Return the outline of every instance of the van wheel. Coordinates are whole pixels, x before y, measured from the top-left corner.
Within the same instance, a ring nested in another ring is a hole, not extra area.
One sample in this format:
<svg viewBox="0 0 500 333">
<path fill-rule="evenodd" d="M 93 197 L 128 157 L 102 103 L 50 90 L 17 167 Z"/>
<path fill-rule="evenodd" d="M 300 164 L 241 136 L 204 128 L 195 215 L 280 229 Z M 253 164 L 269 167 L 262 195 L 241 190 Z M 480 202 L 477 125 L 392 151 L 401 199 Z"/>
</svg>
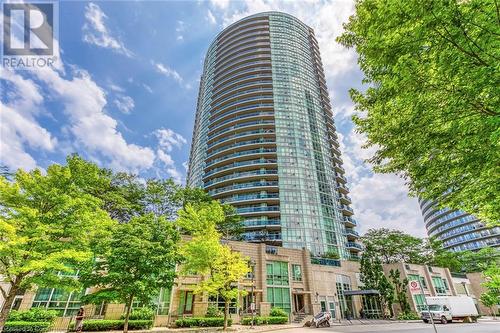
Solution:
<svg viewBox="0 0 500 333">
<path fill-rule="evenodd" d="M 441 323 L 443 324 L 447 324 L 448 322 L 448 321 L 445 316 L 442 316 L 441 319 Z"/>
<path fill-rule="evenodd" d="M 429 321 L 430 320 L 423 319 L 424 324 L 425 323 L 428 323 Z"/>
</svg>

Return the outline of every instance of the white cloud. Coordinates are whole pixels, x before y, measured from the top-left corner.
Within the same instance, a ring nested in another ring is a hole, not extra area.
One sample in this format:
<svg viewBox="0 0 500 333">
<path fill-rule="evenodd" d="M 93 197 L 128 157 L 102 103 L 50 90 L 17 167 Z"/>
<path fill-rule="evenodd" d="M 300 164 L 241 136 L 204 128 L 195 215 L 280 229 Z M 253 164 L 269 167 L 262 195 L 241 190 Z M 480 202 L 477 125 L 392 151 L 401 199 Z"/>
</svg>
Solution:
<svg viewBox="0 0 500 333">
<path fill-rule="evenodd" d="M 208 9 L 206 18 L 210 23 L 210 24 L 214 25 L 218 22 L 217 21 L 211 10 L 209 10 Z"/>
<path fill-rule="evenodd" d="M 173 179 L 173 181 L 179 184 L 181 184 L 183 181 L 183 177 L 181 173 L 175 168 L 167 168 L 166 171 L 169 176 Z"/>
<path fill-rule="evenodd" d="M 143 83 L 142 86 L 145 90 L 152 94 L 153 93 L 153 89 L 148 85 Z"/>
<path fill-rule="evenodd" d="M 158 138 L 158 143 L 160 147 L 165 149 L 167 152 L 171 152 L 174 147 L 180 148 L 188 142 L 183 136 L 177 133 L 170 129 L 161 128 L 152 133 L 156 136 L 157 140 Z"/>
<path fill-rule="evenodd" d="M 159 160 L 163 162 L 166 166 L 173 166 L 174 164 L 174 162 L 170 154 L 164 152 L 162 149 L 158 149 L 157 152 L 157 156 Z"/>
<path fill-rule="evenodd" d="M 39 115 L 43 114 L 42 104 L 43 98 L 39 88 L 32 80 L 26 79 L 19 75 L 0 67 L 0 79 L 5 81 L 3 85 L 5 100 L 0 102 L 0 164 L 5 165 L 14 170 L 18 168 L 29 170 L 38 166 L 35 160 L 26 150 L 28 147 L 44 151 L 53 151 L 56 147 L 57 141 L 48 130 L 41 126 L 36 119 Z"/>
<path fill-rule="evenodd" d="M 187 170 L 188 172 L 189 165 L 188 161 L 186 161 L 182 163 L 182 165 L 186 172 Z"/>
<path fill-rule="evenodd" d="M 134 100 L 129 96 L 119 94 L 117 97 L 114 101 L 114 103 L 116 106 L 122 113 L 129 114 L 135 106 Z"/>
<path fill-rule="evenodd" d="M 178 20 L 176 26 L 176 32 L 177 36 L 176 39 L 180 41 L 183 41 L 184 37 L 183 38 L 183 34 L 185 30 L 185 22 L 181 20 Z"/>
<path fill-rule="evenodd" d="M 227 8 L 229 4 L 229 0 L 210 0 L 210 3 L 214 6 L 221 9 L 225 9 Z"/>
<path fill-rule="evenodd" d="M 125 47 L 124 43 L 117 37 L 112 36 L 112 35 L 105 23 L 105 21 L 108 17 L 97 4 L 89 3 L 85 8 L 85 14 L 86 22 L 82 28 L 83 36 L 83 40 L 88 43 L 101 47 L 111 49 L 116 52 L 124 55 L 128 57 L 133 57 L 133 53 Z"/>
<path fill-rule="evenodd" d="M 180 84 L 181 84 L 183 83 L 183 79 L 177 71 L 173 69 L 166 65 L 152 61 L 152 64 L 155 68 L 157 72 L 162 74 L 166 76 L 167 77 L 172 78 Z"/>
<path fill-rule="evenodd" d="M 68 118 L 68 132 L 72 134 L 76 140 L 74 144 L 85 148 L 86 152 L 92 156 L 102 156 L 108 166 L 116 170 L 123 170 L 135 172 L 149 168 L 154 164 L 155 154 L 150 148 L 128 143 L 117 128 L 117 121 L 105 113 L 106 99 L 104 90 L 95 83 L 87 72 L 75 68 L 71 78 L 63 78 L 60 73 L 52 70 L 38 71 L 33 72 L 45 85 L 52 95 L 51 97 L 58 99 L 63 103 L 65 113 Z"/>
</svg>

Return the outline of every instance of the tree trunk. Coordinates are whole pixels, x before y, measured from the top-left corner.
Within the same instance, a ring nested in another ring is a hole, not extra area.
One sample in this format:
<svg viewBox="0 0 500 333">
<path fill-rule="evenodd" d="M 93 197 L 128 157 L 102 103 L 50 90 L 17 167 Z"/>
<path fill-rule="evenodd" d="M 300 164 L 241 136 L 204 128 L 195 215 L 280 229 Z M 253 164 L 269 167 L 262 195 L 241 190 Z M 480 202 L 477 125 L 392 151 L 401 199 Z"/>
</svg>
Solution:
<svg viewBox="0 0 500 333">
<path fill-rule="evenodd" d="M 224 323 L 223 330 L 226 331 L 228 326 L 228 322 L 229 306 L 229 301 L 225 300 L 224 309 Z"/>
<path fill-rule="evenodd" d="M 124 324 L 124 328 L 123 332 L 126 333 L 128 332 L 128 328 L 129 318 L 133 301 L 134 295 L 131 295 L 126 306 L 126 311 Z"/>
<path fill-rule="evenodd" d="M 16 294 L 19 289 L 19 283 L 13 283 L 15 284 L 11 284 L 11 289 L 7 292 L 7 296 L 3 305 L 0 312 L 0 333 L 2 332 L 9 313 L 11 307 L 14 301 Z"/>
</svg>

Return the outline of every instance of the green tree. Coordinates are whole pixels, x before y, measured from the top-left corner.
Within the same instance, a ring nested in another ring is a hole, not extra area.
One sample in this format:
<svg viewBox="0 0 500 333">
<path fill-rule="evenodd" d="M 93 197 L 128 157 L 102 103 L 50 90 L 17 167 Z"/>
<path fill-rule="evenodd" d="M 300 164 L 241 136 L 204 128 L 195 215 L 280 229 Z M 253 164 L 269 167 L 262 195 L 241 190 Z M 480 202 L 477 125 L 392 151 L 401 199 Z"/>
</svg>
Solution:
<svg viewBox="0 0 500 333">
<path fill-rule="evenodd" d="M 374 248 L 365 244 L 365 250 L 362 255 L 360 265 L 360 272 L 361 274 L 360 279 L 363 284 L 363 289 L 374 289 L 379 291 L 377 298 L 381 307 L 384 318 L 388 309 L 392 318 L 393 315 L 392 304 L 394 300 L 394 288 L 384 274 L 382 263 Z"/>
<path fill-rule="evenodd" d="M 221 203 L 225 218 L 217 221 L 216 227 L 224 239 L 233 240 L 241 240 L 244 230 L 243 223 L 243 219 L 237 214 L 236 210 L 231 204 Z M 179 191 L 178 195 L 178 199 L 181 205 L 181 208 L 185 208 L 188 204 L 192 206 L 205 206 L 213 201 L 214 201 L 203 189 L 186 187 Z M 190 232 L 189 230 L 185 230 L 186 234 Z"/>
<path fill-rule="evenodd" d="M 423 255 L 424 247 L 424 243 L 422 239 L 406 234 L 398 230 L 391 230 L 384 228 L 378 229 L 369 229 L 361 239 L 362 243 L 373 250 L 373 254 L 377 256 L 383 264 L 399 262 L 405 262 L 418 264 L 426 261 Z"/>
<path fill-rule="evenodd" d="M 96 287 L 97 291 L 87 296 L 86 301 L 95 302 L 105 300 L 122 302 L 126 304 L 124 332 L 128 332 L 128 322 L 131 309 L 134 300 L 144 303 L 148 303 L 153 295 L 161 288 L 171 288 L 175 277 L 175 268 L 180 259 L 178 252 L 179 235 L 173 223 L 167 220 L 162 216 L 156 217 L 152 212 L 142 216 L 132 217 L 128 223 L 117 224 L 113 229 L 113 237 L 100 247 L 96 258 L 81 273 L 80 280 L 88 287 Z"/>
<path fill-rule="evenodd" d="M 250 270 L 247 260 L 238 252 L 232 251 L 230 247 L 220 243 L 222 235 L 216 228 L 226 218 L 223 206 L 215 201 L 207 204 L 194 206 L 189 204 L 179 212 L 178 225 L 189 232 L 193 237 L 182 245 L 181 252 L 184 259 L 182 268 L 183 272 L 195 272 L 205 277 L 197 286 L 194 292 L 199 293 L 205 292 L 210 295 L 219 295 L 224 301 L 224 330 L 227 329 L 230 302 L 238 298 L 244 291 L 239 289 L 239 283 Z"/>
<path fill-rule="evenodd" d="M 92 257 L 91 247 L 95 239 L 106 239 L 114 223 L 102 208 L 102 201 L 86 191 L 96 184 L 107 184 L 111 180 L 104 176 L 96 165 L 85 161 L 76 156 L 69 156 L 65 166 L 55 164 L 48 167 L 45 174 L 38 169 L 30 172 L 17 171 L 12 181 L 7 181 L 4 177 L 0 177 L 0 275 L 8 285 L 7 289 L 0 285 L 0 291 L 5 301 L 0 313 L 0 332 L 2 330 L 10 308 L 17 292 L 35 285 L 68 288 L 79 288 L 78 281 L 56 273 L 61 272 L 72 272 Z"/>
<path fill-rule="evenodd" d="M 389 277 L 394 287 L 395 293 L 395 301 L 398 302 L 400 309 L 403 314 L 407 314 L 411 312 L 411 308 L 407 298 L 407 287 L 409 282 L 407 278 L 401 279 L 401 275 L 398 269 L 395 270 L 391 269 L 389 273 Z"/>
<path fill-rule="evenodd" d="M 497 293 L 488 291 L 489 292 L 485 292 L 480 295 L 480 300 L 482 304 L 490 309 L 490 314 L 495 317 L 496 313 L 495 308 L 496 305 L 500 303 L 500 298 Z"/>
<path fill-rule="evenodd" d="M 337 39 L 343 46 L 355 48 L 359 55 L 358 62 L 365 76 L 364 81 L 370 87 L 364 91 L 351 90 L 351 96 L 359 113 L 354 118 L 358 131 L 367 135 L 369 145 L 378 149 L 370 161 L 378 172 L 399 173 L 407 182 L 412 194 L 431 200 L 437 200 L 440 205 L 469 212 L 492 225 L 498 225 L 500 221 L 500 148 L 500 74 L 498 67 L 500 56 L 498 44 L 499 6 L 495 0 L 446 1 L 394 0 L 357 0 L 354 13 L 344 25 L 345 32 Z"/>
</svg>

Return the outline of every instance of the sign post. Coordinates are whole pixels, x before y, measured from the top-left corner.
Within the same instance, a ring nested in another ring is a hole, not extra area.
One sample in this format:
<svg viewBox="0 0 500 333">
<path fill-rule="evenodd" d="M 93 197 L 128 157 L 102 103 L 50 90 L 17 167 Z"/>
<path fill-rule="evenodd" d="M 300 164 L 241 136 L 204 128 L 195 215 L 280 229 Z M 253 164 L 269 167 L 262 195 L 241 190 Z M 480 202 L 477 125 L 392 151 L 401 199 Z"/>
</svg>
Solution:
<svg viewBox="0 0 500 333">
<path fill-rule="evenodd" d="M 410 293 L 413 294 L 421 294 L 423 297 L 426 308 L 429 314 L 430 321 L 433 326 L 434 332 L 437 333 L 437 329 L 436 327 L 431 313 L 421 284 L 420 276 L 417 282 L 413 280 L 409 282 Z"/>
</svg>

